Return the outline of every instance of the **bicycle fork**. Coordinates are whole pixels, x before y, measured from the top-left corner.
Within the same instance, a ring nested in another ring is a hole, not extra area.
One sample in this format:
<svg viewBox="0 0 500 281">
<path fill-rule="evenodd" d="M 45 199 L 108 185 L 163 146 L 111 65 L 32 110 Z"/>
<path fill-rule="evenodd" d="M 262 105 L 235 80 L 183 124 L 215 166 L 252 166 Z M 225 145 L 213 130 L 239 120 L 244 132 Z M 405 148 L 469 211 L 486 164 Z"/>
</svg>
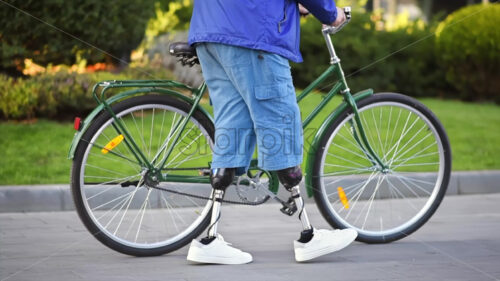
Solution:
<svg viewBox="0 0 500 281">
<path fill-rule="evenodd" d="M 344 93 L 344 98 L 349 105 L 353 109 L 354 118 L 349 121 L 354 139 L 368 159 L 371 161 L 372 165 L 380 167 L 380 171 L 388 168 L 380 158 L 375 152 L 369 143 L 363 126 L 360 117 L 356 102 L 350 93 Z"/>
</svg>

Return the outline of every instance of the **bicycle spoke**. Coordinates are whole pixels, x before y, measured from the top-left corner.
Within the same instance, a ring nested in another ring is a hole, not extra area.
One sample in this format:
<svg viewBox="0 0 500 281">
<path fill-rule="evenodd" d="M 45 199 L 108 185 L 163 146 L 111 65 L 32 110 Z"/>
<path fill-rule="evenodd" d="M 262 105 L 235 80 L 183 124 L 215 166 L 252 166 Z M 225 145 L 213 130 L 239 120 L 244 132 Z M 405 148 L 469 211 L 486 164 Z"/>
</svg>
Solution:
<svg viewBox="0 0 500 281">
<path fill-rule="evenodd" d="M 401 142 L 406 135 L 413 127 L 419 119 L 416 117 L 415 119 L 408 129 L 405 131 L 406 126 L 409 119 L 412 114 L 411 112 L 408 116 L 407 121 L 405 124 L 405 126 L 402 131 L 404 131 L 403 132 L 398 141 L 396 143 L 394 148 L 394 146 L 390 149 L 388 153 L 389 153 L 395 148 L 393 155 L 390 162 L 391 163 L 395 156 L 398 152 L 399 146 Z"/>
<path fill-rule="evenodd" d="M 110 150 L 108 150 L 108 153 L 116 156 L 126 160 L 132 163 L 136 164 L 140 166 L 141 165 L 137 162 L 125 156 Z M 82 138 L 82 141 L 84 141 L 91 145 L 91 148 L 97 147 L 100 150 L 104 149 L 104 146 L 98 144 L 93 142 L 90 142 Z"/>
<path fill-rule="evenodd" d="M 402 154 L 400 154 L 402 150 L 406 148 L 413 140 L 426 126 L 424 123 L 423 126 L 407 141 L 406 142 L 403 146 L 398 149 L 399 150 L 399 155 L 401 156 L 405 154 L 406 152 Z M 429 134 L 425 137 L 420 139 L 415 145 L 415 146 L 417 145 L 426 139 L 426 138 L 431 135 Z M 396 152 L 393 155 L 393 157 L 390 162 L 389 165 L 392 164 L 392 163 L 398 154 L 398 152 L 394 151 Z"/>
<path fill-rule="evenodd" d="M 92 211 L 98 210 L 102 207 L 107 205 L 120 199 L 121 198 L 126 197 L 126 196 L 131 194 L 134 191 L 131 191 L 127 193 L 111 200 L 102 204 L 97 206 L 97 207 L 92 208 Z"/>
<path fill-rule="evenodd" d="M 151 158 L 152 142 L 153 138 L 154 124 L 155 110 L 153 107 L 152 112 L 152 116 L 151 127 L 150 134 L 149 151 L 148 155 L 149 159 Z"/>
<path fill-rule="evenodd" d="M 85 163 L 85 167 L 92 167 L 92 168 L 107 172 L 121 176 L 126 176 L 125 174 L 111 170 L 103 168 L 93 165 L 87 163 L 86 165 Z"/>
<path fill-rule="evenodd" d="M 124 211 L 122 216 L 121 217 L 120 221 L 117 226 L 113 234 L 115 235 L 122 223 L 124 218 L 128 211 L 131 203 L 137 191 L 142 184 L 142 178 L 137 185 L 135 189 L 131 195 L 129 199 L 126 207 Z"/>
<path fill-rule="evenodd" d="M 403 153 L 398 156 L 400 157 L 393 159 L 395 160 L 391 160 L 391 164 L 390 162 L 391 166 L 393 162 L 398 160 L 399 159 L 404 155 L 410 151 L 417 145 L 418 145 L 426 139 L 429 135 L 428 135 L 424 138 L 423 138 L 413 146 L 409 149 Z M 426 150 L 437 143 L 435 140 L 434 142 L 430 144 L 420 152 L 419 153 Z"/>
<path fill-rule="evenodd" d="M 361 229 L 365 229 L 366 222 L 370 213 L 371 208 L 374 201 L 375 196 L 380 186 L 381 182 L 383 182 L 384 177 L 381 177 L 380 174 L 375 188 L 375 189 L 369 199 L 368 209 L 367 209 L 365 218 L 363 223 L 361 227 Z M 361 215 L 366 205 L 365 203 L 365 205 L 361 211 L 360 213 Z M 358 219 L 357 217 L 354 223 L 356 224 L 356 223 Z"/>
<path fill-rule="evenodd" d="M 401 113 L 402 109 L 400 107 L 399 111 L 395 126 L 394 125 L 394 129 L 392 131 L 391 138 L 389 142 L 389 146 L 393 145 L 393 141 L 395 134 L 395 133 L 399 127 L 398 128 L 399 121 L 401 117 Z M 387 157 L 389 156 L 390 151 L 387 151 L 384 155 L 383 159 L 385 160 L 383 161 L 387 161 Z M 401 133 L 402 135 L 402 132 Z"/>
<path fill-rule="evenodd" d="M 416 197 L 421 197 L 412 190 L 404 181 L 403 183 L 403 179 L 407 180 L 410 184 L 411 182 L 407 177 L 401 176 L 397 174 L 390 174 L 393 175 L 409 189 Z M 428 195 L 431 195 L 431 192 L 428 191 L 419 186 L 414 183 L 413 184 L 415 187 Z"/>
<path fill-rule="evenodd" d="M 120 185 L 125 182 L 129 180 L 138 176 L 139 174 L 135 175 L 134 175 L 127 177 L 126 177 L 119 179 L 115 179 L 111 181 L 106 182 L 95 185 L 93 185 L 93 187 L 97 187 L 105 185 L 109 185 L 111 183 L 115 183 L 116 185 Z M 90 197 L 87 197 L 87 200 L 91 200 L 91 199 L 104 193 L 113 188 L 116 188 L 116 186 L 111 186 L 100 192 Z M 120 182 L 116 182 L 116 180 L 121 180 Z"/>
<path fill-rule="evenodd" d="M 319 176 L 322 177 L 329 176 L 342 175 L 346 175 L 359 174 L 362 172 L 354 173 L 351 172 L 356 171 L 365 171 L 369 172 L 372 170 L 368 168 L 365 169 L 367 170 L 354 169 L 356 170 L 346 170 L 335 172 L 329 173 L 325 173 Z"/>
<path fill-rule="evenodd" d="M 348 218 L 350 214 L 355 207 L 361 195 L 365 189 L 374 177 L 378 175 L 378 173 L 377 172 L 373 172 L 356 194 L 353 196 L 353 200 L 354 202 L 347 215 L 346 214 L 346 218 Z"/>
<path fill-rule="evenodd" d="M 169 211 L 168 213 L 171 218 L 173 224 L 176 230 L 179 231 L 179 227 L 178 227 L 174 217 L 172 211 Z M 166 200 L 163 195 L 162 193 L 162 200 L 163 200 L 165 205 L 167 209 L 172 210 L 172 208 Z"/>
<path fill-rule="evenodd" d="M 384 158 L 386 154 L 387 143 L 389 134 L 389 132 L 391 127 L 391 123 L 392 119 L 391 120 L 393 107 L 391 105 L 390 109 L 388 121 L 386 133 L 384 146 Z M 386 161 L 385 157 L 383 160 Z"/>
<path fill-rule="evenodd" d="M 363 182 L 359 182 L 359 183 L 343 187 L 343 190 L 346 191 L 346 197 L 349 198 L 352 193 L 356 191 L 356 188 L 363 185 L 365 183 Z M 333 195 L 337 194 L 338 196 L 338 192 L 336 189 L 335 191 L 327 195 L 328 198 L 332 196 Z M 340 202 L 340 199 L 337 199 L 337 200 L 332 203 L 336 203 Z"/>
<path fill-rule="evenodd" d="M 192 144 L 202 136 L 202 134 L 199 134 L 201 135 L 197 135 L 199 136 L 193 140 L 183 149 L 176 154 L 172 160 L 170 160 L 171 162 L 167 163 L 166 166 L 169 166 L 172 161 L 174 161 L 176 159 L 184 152 L 189 148 L 190 148 L 191 144 Z"/>
<path fill-rule="evenodd" d="M 137 122 L 133 114 L 129 114 L 132 118 L 134 122 L 136 129 L 137 133 L 140 137 L 141 142 L 142 150 L 145 151 L 145 147 L 146 147 L 145 141 L 143 135 L 139 129 L 139 125 L 138 127 Z"/>
<path fill-rule="evenodd" d="M 125 163 L 135 170 L 135 172 L 139 173 L 140 171 L 140 166 L 138 165 L 132 165 L 132 163 L 128 162 L 130 161 L 124 162 L 114 158 L 108 157 L 98 153 L 89 152 L 89 156 L 90 155 L 94 157 L 104 159 L 107 161 L 111 161 L 117 163 Z"/>
<path fill-rule="evenodd" d="M 388 178 L 387 179 L 388 184 L 392 187 L 392 190 L 396 193 L 394 194 L 399 194 L 403 200 L 407 201 L 410 206 L 416 211 L 420 210 L 419 209 L 413 205 L 413 204 L 410 199 L 405 196 L 392 184 Z"/>
<path fill-rule="evenodd" d="M 343 146 L 338 145 L 338 144 L 335 143 L 333 144 L 332 145 L 337 147 L 347 152 L 351 152 L 350 153 L 355 155 L 363 159 L 366 159 L 366 156 L 364 155 L 362 155 L 351 150 Z"/>
<path fill-rule="evenodd" d="M 361 164 L 357 162 L 349 160 L 340 156 L 334 154 L 328 153 L 327 153 L 329 156 L 337 158 L 345 161 L 355 165 L 359 167 L 366 167 L 366 165 Z"/>
<path fill-rule="evenodd" d="M 138 236 L 139 238 L 139 233 L 141 228 L 144 216 L 147 206 L 147 204 L 146 204 L 149 199 L 149 196 L 151 192 L 151 189 L 149 189 L 148 194 L 146 196 L 144 203 L 143 202 L 144 207 L 142 211 L 141 217 L 139 222 L 139 226 L 138 226 L 134 242 L 137 242 Z M 141 208 L 142 210 L 142 205 Z"/>
<path fill-rule="evenodd" d="M 422 150 L 418 153 L 408 158 L 397 159 L 393 162 L 407 163 L 406 162 L 416 159 L 423 158 L 436 155 L 440 154 L 437 152 L 432 152 L 420 155 L 420 153 L 421 153 L 429 148 L 429 147 L 434 145 L 436 143 L 433 143 L 426 148 Z"/>
<path fill-rule="evenodd" d="M 374 112 L 376 110 L 371 110 L 372 114 L 373 122 L 375 126 L 375 130 L 376 130 L 379 143 L 380 144 L 379 149 L 380 154 L 385 154 L 385 153 L 381 139 L 380 134 L 379 128 L 377 123 L 375 119 L 376 119 Z M 381 118 L 381 110 L 380 112 L 380 120 Z"/>
</svg>

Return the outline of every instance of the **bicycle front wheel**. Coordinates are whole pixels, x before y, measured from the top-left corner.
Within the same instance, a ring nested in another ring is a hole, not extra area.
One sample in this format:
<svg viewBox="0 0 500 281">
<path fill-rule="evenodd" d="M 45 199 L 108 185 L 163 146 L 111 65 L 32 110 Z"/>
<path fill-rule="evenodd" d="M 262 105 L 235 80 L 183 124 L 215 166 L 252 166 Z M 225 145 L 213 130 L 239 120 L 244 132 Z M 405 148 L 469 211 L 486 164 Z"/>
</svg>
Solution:
<svg viewBox="0 0 500 281">
<path fill-rule="evenodd" d="M 422 104 L 414 99 L 400 94 L 384 93 L 374 95 L 363 100 L 358 103 L 359 116 L 367 139 L 370 145 L 386 167 L 381 167 L 363 144 L 351 109 L 346 110 L 329 126 L 320 142 L 313 168 L 313 184 L 315 200 L 322 214 L 332 226 L 340 228 L 355 228 L 359 234 L 357 240 L 369 243 L 383 243 L 401 239 L 421 227 L 433 214 L 442 200 L 449 182 L 451 167 L 451 152 L 449 142 L 443 127 L 433 113 Z"/>
<path fill-rule="evenodd" d="M 71 183 L 72 193 L 78 214 L 87 228 L 97 239 L 110 248 L 123 253 L 136 256 L 151 256 L 164 254 L 184 246 L 197 236 L 208 226 L 211 207 L 211 186 L 207 183 L 186 183 L 154 181 L 145 176 L 148 170 L 136 157 L 125 141 L 134 142 L 150 163 L 157 158 L 155 168 L 160 169 L 165 178 L 179 178 L 200 177 L 199 172 L 208 170 L 211 159 L 214 131 L 213 122 L 204 114 L 197 109 L 189 119 L 184 129 L 179 125 L 185 121 L 192 106 L 187 103 L 166 95 L 149 95 L 130 98 L 118 103 L 112 107 L 114 113 L 123 125 L 131 138 L 118 134 L 116 121 L 107 111 L 103 111 L 93 122 L 83 136 L 76 150 L 72 168 Z M 167 157 L 165 152 L 171 148 L 172 153 L 168 157 L 164 167 L 158 167 L 161 160 Z M 180 139 L 175 143 L 176 135 Z"/>
</svg>

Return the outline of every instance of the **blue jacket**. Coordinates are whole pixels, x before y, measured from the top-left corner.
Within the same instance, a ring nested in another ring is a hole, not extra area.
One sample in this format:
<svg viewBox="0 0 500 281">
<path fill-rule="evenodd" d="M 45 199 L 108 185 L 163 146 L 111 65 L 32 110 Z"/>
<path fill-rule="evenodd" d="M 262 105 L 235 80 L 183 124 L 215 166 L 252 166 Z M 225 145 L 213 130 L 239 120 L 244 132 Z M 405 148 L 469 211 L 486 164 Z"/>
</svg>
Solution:
<svg viewBox="0 0 500 281">
<path fill-rule="evenodd" d="M 300 18 L 298 7 L 299 2 L 323 23 L 328 24 L 334 22 L 337 16 L 335 2 L 331 0 L 195 0 L 191 21 L 188 40 L 190 44 L 201 42 L 213 42 L 239 46 L 254 49 L 262 50 L 281 55 L 295 62 L 302 62 L 302 57 L 299 50 L 300 38 Z"/>
</svg>

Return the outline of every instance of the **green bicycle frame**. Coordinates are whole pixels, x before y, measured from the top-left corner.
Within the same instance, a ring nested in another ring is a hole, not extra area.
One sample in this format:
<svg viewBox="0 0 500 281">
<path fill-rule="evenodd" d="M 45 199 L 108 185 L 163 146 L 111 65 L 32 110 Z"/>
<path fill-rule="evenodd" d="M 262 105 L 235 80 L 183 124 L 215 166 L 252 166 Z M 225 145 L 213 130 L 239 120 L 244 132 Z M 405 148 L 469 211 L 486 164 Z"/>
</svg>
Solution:
<svg viewBox="0 0 500 281">
<path fill-rule="evenodd" d="M 114 121 L 112 125 L 116 131 L 124 136 L 124 143 L 134 156 L 136 163 L 148 171 L 160 181 L 196 183 L 209 183 L 209 178 L 205 176 L 197 176 L 169 175 L 161 173 L 175 146 L 162 147 L 152 161 L 148 160 L 139 147 L 131 137 L 121 119 L 116 116 L 111 107 L 112 104 L 129 97 L 141 94 L 154 93 L 169 95 L 193 105 L 185 118 L 179 120 L 173 126 L 176 130 L 178 127 L 180 131 L 176 136 L 172 143 L 177 143 L 187 123 L 195 111 L 199 110 L 212 119 L 206 110 L 199 104 L 207 88 L 204 81 L 199 87 L 194 88 L 178 82 L 169 80 L 138 80 L 118 81 L 114 80 L 101 82 L 95 85 L 92 93 L 99 106 L 83 121 L 81 130 L 75 134 L 68 157 L 72 159 L 78 145 L 82 139 L 83 134 L 96 116 L 103 110 L 108 111 Z M 306 186 L 308 197 L 312 196 L 312 170 L 315 153 L 319 147 L 319 143 L 329 125 L 344 111 L 350 109 L 354 114 L 354 122 L 351 123 L 356 141 L 366 149 L 367 156 L 371 159 L 374 165 L 385 168 L 384 164 L 369 144 L 361 121 L 358 112 L 356 103 L 361 100 L 373 94 L 373 90 L 369 89 L 352 95 L 348 86 L 343 72 L 329 35 L 323 32 L 330 54 L 330 66 L 314 81 L 297 96 L 297 103 L 301 101 L 315 90 L 328 78 L 333 77 L 338 80 L 315 108 L 303 121 L 303 128 L 308 127 L 313 119 L 317 117 L 319 113 L 323 111 L 330 100 L 337 95 L 342 95 L 344 100 L 334 111 L 330 113 L 316 133 L 306 161 Z M 106 94 L 110 89 L 125 88 L 130 89 L 106 99 Z M 271 172 L 271 179 L 270 190 L 276 193 L 278 189 L 278 183 L 273 172 Z M 257 169 L 257 161 L 252 160 L 250 169 Z M 157 163 L 157 157 L 165 152 L 162 162 Z M 187 96 L 179 91 L 189 91 L 192 96 Z M 95 143 L 96 147 L 103 148 Z"/>
</svg>

